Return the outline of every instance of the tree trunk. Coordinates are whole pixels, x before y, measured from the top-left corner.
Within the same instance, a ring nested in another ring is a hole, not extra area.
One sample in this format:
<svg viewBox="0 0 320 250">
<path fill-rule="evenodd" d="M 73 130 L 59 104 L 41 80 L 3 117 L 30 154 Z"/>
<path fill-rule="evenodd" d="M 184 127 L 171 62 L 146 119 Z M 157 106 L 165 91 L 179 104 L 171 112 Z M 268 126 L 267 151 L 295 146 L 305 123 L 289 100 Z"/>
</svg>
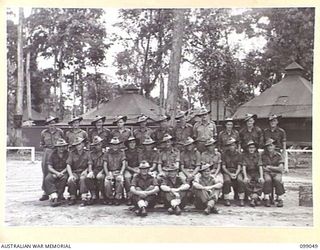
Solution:
<svg viewBox="0 0 320 250">
<path fill-rule="evenodd" d="M 167 113 L 171 115 L 171 124 L 173 125 L 175 119 L 174 118 L 176 113 L 177 99 L 179 76 L 181 58 L 183 38 L 185 22 L 184 21 L 184 15 L 185 9 L 174 9 L 174 22 L 172 44 L 172 49 L 170 58 L 169 69 L 168 85 L 167 98 L 166 109 Z"/>
<path fill-rule="evenodd" d="M 29 120 L 32 120 L 32 115 L 31 98 L 31 89 L 30 72 L 30 50 L 28 47 L 27 51 L 26 60 L 26 86 L 27 94 L 26 92 L 27 102 L 27 116 Z M 30 45 L 30 39 L 28 39 L 28 45 Z"/>
<path fill-rule="evenodd" d="M 164 102 L 164 82 L 163 75 L 161 72 L 160 77 L 160 107 L 163 108 L 165 107 Z M 164 115 L 163 113 L 162 115 Z"/>
<path fill-rule="evenodd" d="M 58 70 L 59 78 L 59 91 L 60 89 L 59 98 L 59 116 L 60 120 L 63 120 L 64 116 L 64 104 L 63 95 L 62 84 L 63 80 L 62 67 L 62 60 L 63 54 L 62 56 L 62 52 L 60 49 L 59 54 L 60 54 Z"/>
<path fill-rule="evenodd" d="M 21 128 L 22 124 L 23 106 L 23 100 L 24 84 L 23 80 L 24 76 L 23 71 L 23 8 L 19 8 L 19 22 L 18 27 L 17 56 L 18 78 L 17 82 L 16 103 L 16 110 L 14 119 L 15 135 L 15 146 L 22 146 L 22 132 Z"/>
</svg>

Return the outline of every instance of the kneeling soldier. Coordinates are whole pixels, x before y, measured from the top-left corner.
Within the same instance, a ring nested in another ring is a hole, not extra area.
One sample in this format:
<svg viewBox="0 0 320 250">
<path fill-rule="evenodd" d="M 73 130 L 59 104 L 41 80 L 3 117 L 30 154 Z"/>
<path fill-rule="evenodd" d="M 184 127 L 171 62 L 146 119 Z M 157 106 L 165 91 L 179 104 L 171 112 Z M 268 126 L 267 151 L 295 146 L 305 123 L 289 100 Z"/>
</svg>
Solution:
<svg viewBox="0 0 320 250">
<path fill-rule="evenodd" d="M 81 196 L 82 201 L 81 205 L 86 205 L 90 197 L 86 184 L 86 179 L 88 172 L 88 165 L 92 165 L 89 151 L 84 149 L 84 138 L 78 137 L 73 141 L 72 146 L 76 149 L 71 151 L 68 158 L 66 162 L 67 164 L 67 170 L 69 175 L 68 182 L 68 190 L 70 194 L 70 198 L 69 205 L 73 205 L 76 204 L 76 198 L 78 189 Z"/>
<path fill-rule="evenodd" d="M 182 178 L 178 176 L 179 167 L 175 164 L 173 163 L 172 165 L 166 168 L 165 167 L 166 175 L 162 178 L 160 188 L 162 192 L 163 199 L 166 206 L 169 207 L 168 212 L 169 214 L 173 214 L 180 215 L 181 213 L 181 208 L 185 207 L 186 201 L 186 196 L 187 198 L 186 192 L 190 187 L 191 186 L 187 183 L 185 178 Z"/>
<path fill-rule="evenodd" d="M 137 208 L 135 212 L 137 216 L 146 216 L 147 214 L 146 208 L 150 207 L 154 207 L 156 203 L 157 194 L 159 191 L 158 183 L 157 179 L 150 175 L 149 172 L 150 166 L 148 162 L 142 161 L 139 166 L 139 174 L 135 175 L 131 183 L 131 188 L 130 190 L 132 194 L 132 198 L 134 203 Z"/>
<path fill-rule="evenodd" d="M 262 164 L 260 155 L 258 151 L 257 152 L 257 147 L 256 143 L 251 139 L 247 144 L 247 149 L 243 155 L 242 167 L 243 169 L 243 179 L 245 187 L 247 194 L 251 199 L 250 206 L 254 207 L 255 205 L 259 205 L 260 201 L 258 199 L 260 195 L 261 197 L 264 179 L 263 176 Z"/>
<path fill-rule="evenodd" d="M 270 138 L 266 142 L 264 151 L 261 156 L 262 160 L 264 176 L 265 181 L 263 191 L 264 192 L 266 201 L 265 206 L 270 207 L 270 195 L 273 191 L 273 185 L 275 188 L 275 192 L 277 196 L 277 202 L 278 200 L 277 207 L 283 207 L 283 201 L 281 197 L 285 192 L 282 180 L 282 175 L 284 168 L 284 162 L 282 157 L 280 153 L 276 152 L 275 149 L 274 140 Z"/>
<path fill-rule="evenodd" d="M 125 170 L 126 165 L 125 160 L 126 160 L 124 151 L 121 148 L 123 144 L 117 137 L 113 137 L 110 143 L 110 148 L 105 154 L 103 158 L 104 162 L 104 170 L 106 174 L 105 182 L 106 204 L 111 205 L 120 205 L 120 200 L 122 199 L 124 187 L 124 179 L 123 175 Z M 115 192 L 112 192 L 114 188 Z"/>
<path fill-rule="evenodd" d="M 50 198 L 51 202 L 51 206 L 55 207 L 60 205 L 63 199 L 63 195 L 68 178 L 66 166 L 67 166 L 66 161 L 68 157 L 67 144 L 64 139 L 58 139 L 55 145 L 54 144 L 55 149 L 53 151 L 49 156 L 47 162 L 49 172 L 45 178 L 45 186 Z"/>
<path fill-rule="evenodd" d="M 212 212 L 213 213 L 217 214 L 218 212 L 215 206 L 216 203 L 218 199 L 219 193 L 221 189 L 223 184 L 218 182 L 218 184 L 215 179 L 211 174 L 210 167 L 210 165 L 208 164 L 203 164 L 199 170 L 200 174 L 199 176 L 198 174 L 193 182 L 193 190 L 195 197 L 195 207 L 198 209 L 204 209 L 204 213 L 208 215 Z"/>
<path fill-rule="evenodd" d="M 88 203 L 88 205 L 90 205 L 94 202 L 102 198 L 101 200 L 104 200 L 105 196 L 104 189 L 104 183 L 105 175 L 103 167 L 103 147 L 104 139 L 98 136 L 94 136 L 93 141 L 90 145 L 91 150 L 90 155 L 92 163 L 92 168 L 90 164 L 89 167 L 89 172 L 86 179 L 86 184 L 91 194 L 92 199 Z"/>
</svg>

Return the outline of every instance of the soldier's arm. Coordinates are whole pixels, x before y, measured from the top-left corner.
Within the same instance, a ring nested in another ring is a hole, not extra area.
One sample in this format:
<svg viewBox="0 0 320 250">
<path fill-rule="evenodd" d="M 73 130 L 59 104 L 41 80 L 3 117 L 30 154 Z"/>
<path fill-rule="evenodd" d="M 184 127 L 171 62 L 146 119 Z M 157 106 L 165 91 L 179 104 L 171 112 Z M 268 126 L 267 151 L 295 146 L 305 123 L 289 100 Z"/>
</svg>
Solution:
<svg viewBox="0 0 320 250">
<path fill-rule="evenodd" d="M 177 191 L 185 191 L 189 189 L 190 187 L 191 186 L 187 183 L 182 184 L 178 189 L 177 187 Z"/>
<path fill-rule="evenodd" d="M 104 160 L 103 163 L 103 168 L 106 175 L 109 175 L 108 165 L 107 160 Z"/>
<path fill-rule="evenodd" d="M 219 161 L 218 166 L 214 174 L 215 176 L 219 174 L 221 170 L 221 161 L 220 163 Z"/>
<path fill-rule="evenodd" d="M 200 190 L 206 189 L 205 188 L 205 187 L 201 185 L 198 181 L 194 180 L 192 183 L 194 188 Z"/>
<path fill-rule="evenodd" d="M 264 179 L 263 176 L 263 168 L 261 164 L 259 167 L 259 171 L 260 179 Z"/>
<path fill-rule="evenodd" d="M 160 189 L 164 192 L 171 192 L 171 188 L 167 185 L 165 184 L 167 183 L 164 183 L 160 185 Z"/>
<path fill-rule="evenodd" d="M 53 174 L 58 175 L 59 173 L 59 172 L 55 170 L 51 164 L 48 164 L 48 171 Z"/>
<path fill-rule="evenodd" d="M 223 186 L 223 184 L 219 182 L 219 183 L 209 186 L 206 187 L 206 189 L 221 189 Z"/>
<path fill-rule="evenodd" d="M 243 164 L 242 168 L 244 179 L 248 179 L 247 175 L 246 166 L 244 165 Z"/>
<path fill-rule="evenodd" d="M 227 169 L 225 164 L 223 162 L 222 166 L 222 170 L 225 171 L 223 172 L 229 175 L 230 177 L 231 175 L 231 174 L 228 169 Z"/>
<path fill-rule="evenodd" d="M 237 169 L 235 175 L 238 176 L 238 175 L 241 171 L 241 166 L 242 165 L 238 164 Z"/>
<path fill-rule="evenodd" d="M 269 166 L 269 168 L 272 172 L 273 171 L 277 172 L 282 173 L 284 169 L 284 165 L 285 164 L 281 163 L 277 166 Z"/>
<path fill-rule="evenodd" d="M 157 194 L 159 191 L 159 186 L 150 186 L 147 191 L 143 191 L 149 196 L 150 195 Z"/>
</svg>

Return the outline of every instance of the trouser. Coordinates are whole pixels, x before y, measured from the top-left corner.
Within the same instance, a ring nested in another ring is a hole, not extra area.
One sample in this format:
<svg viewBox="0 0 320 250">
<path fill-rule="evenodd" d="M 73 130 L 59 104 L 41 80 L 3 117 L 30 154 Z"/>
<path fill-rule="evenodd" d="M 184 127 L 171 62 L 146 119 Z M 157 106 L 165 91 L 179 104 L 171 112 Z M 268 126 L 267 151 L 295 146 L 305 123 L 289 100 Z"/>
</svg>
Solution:
<svg viewBox="0 0 320 250">
<path fill-rule="evenodd" d="M 75 197 L 77 194 L 78 189 L 80 194 L 80 195 L 88 193 L 88 189 L 86 183 L 87 174 L 88 174 L 87 170 L 84 171 L 80 173 L 73 173 L 73 175 L 77 178 L 74 180 L 68 180 L 67 185 L 68 183 L 68 191 L 71 196 L 71 197 Z"/>
<path fill-rule="evenodd" d="M 274 188 L 275 186 L 275 191 L 276 195 L 281 195 L 285 193 L 284 184 L 283 186 L 282 177 L 282 173 L 268 172 L 264 172 L 264 178 L 265 182 L 264 183 L 263 190 L 264 194 L 268 195 L 272 193 L 273 186 Z"/>
<path fill-rule="evenodd" d="M 52 152 L 54 150 L 49 148 L 44 148 L 44 150 L 42 156 L 42 160 L 41 164 L 43 176 L 42 181 L 42 189 L 46 194 L 48 193 L 46 189 L 45 180 L 45 179 L 49 172 L 48 171 L 48 167 L 47 162 L 48 158 Z"/>
<path fill-rule="evenodd" d="M 180 191 L 179 193 L 179 197 L 176 197 L 173 193 L 169 192 L 161 192 L 161 197 L 166 207 L 170 207 L 171 206 L 175 207 L 177 205 L 181 205 L 179 206 L 183 208 L 186 205 L 187 201 L 187 194 L 190 192 L 186 191 Z"/>
<path fill-rule="evenodd" d="M 202 190 L 193 188 L 193 192 L 195 197 L 194 204 L 197 209 L 203 209 L 209 206 L 212 207 L 214 207 L 216 201 L 218 200 L 219 194 L 221 190 L 219 189 L 212 189 L 211 192 L 210 192 L 206 190 Z"/>
<path fill-rule="evenodd" d="M 124 187 L 126 191 L 127 195 L 127 198 L 130 198 L 131 196 L 130 190 L 131 184 L 132 179 L 133 177 L 136 173 L 126 170 L 124 173 Z"/>
<path fill-rule="evenodd" d="M 249 196 L 251 196 L 255 194 L 259 196 L 261 196 L 263 187 L 263 183 L 260 183 L 259 180 L 259 174 L 250 174 L 248 173 L 247 175 L 248 181 L 249 182 L 245 183 L 246 194 Z"/>
<path fill-rule="evenodd" d="M 108 176 L 105 179 L 105 191 L 106 197 L 107 199 L 111 199 L 115 198 L 118 199 L 122 199 L 123 192 L 124 186 L 124 181 L 122 177 L 122 176 L 119 175 L 119 171 L 112 171 L 112 175 L 110 179 Z M 113 190 L 114 188 L 115 192 L 113 192 Z"/>
<path fill-rule="evenodd" d="M 53 193 L 57 193 L 58 195 L 58 197 L 62 197 L 67 183 L 68 178 L 68 174 L 66 173 L 60 178 L 59 178 L 54 174 L 50 173 L 49 172 L 45 178 L 45 186 L 47 194 L 49 195 Z"/>
<path fill-rule="evenodd" d="M 104 186 L 105 176 L 104 172 L 94 170 L 94 178 L 88 178 L 86 177 L 85 181 L 86 185 L 92 196 L 94 196 L 94 195 L 98 198 L 99 198 L 99 194 L 100 192 L 104 199 L 105 195 L 105 191 Z"/>
<path fill-rule="evenodd" d="M 204 153 L 202 152 L 206 151 L 206 146 L 205 145 L 206 141 L 198 141 L 196 144 L 197 148 L 200 153 Z"/>
<path fill-rule="evenodd" d="M 132 193 L 132 198 L 131 196 L 132 201 L 135 206 L 141 208 L 139 207 L 145 206 L 143 207 L 153 208 L 156 204 L 158 196 L 157 194 L 153 194 L 148 196 L 144 198 L 141 198 L 140 196 L 133 194 Z M 151 187 L 146 188 L 148 189 L 143 190 L 139 187 L 136 187 L 136 190 L 141 191 L 147 191 L 151 190 Z"/>
<path fill-rule="evenodd" d="M 231 187 L 233 188 L 235 195 L 240 193 L 244 193 L 245 191 L 245 183 L 244 185 L 242 174 L 239 174 L 236 179 L 232 179 L 229 175 L 224 173 L 223 176 L 223 182 L 224 180 L 223 187 L 223 193 L 224 195 L 228 195 L 231 191 Z"/>
</svg>

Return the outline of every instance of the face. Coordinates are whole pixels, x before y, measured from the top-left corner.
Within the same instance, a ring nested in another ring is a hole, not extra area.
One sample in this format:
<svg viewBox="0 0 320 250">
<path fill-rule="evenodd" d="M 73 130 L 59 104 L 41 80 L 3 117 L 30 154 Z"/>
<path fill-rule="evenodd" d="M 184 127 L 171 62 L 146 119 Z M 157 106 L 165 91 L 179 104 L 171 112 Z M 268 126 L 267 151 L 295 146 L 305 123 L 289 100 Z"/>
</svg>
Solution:
<svg viewBox="0 0 320 250">
<path fill-rule="evenodd" d="M 278 124 L 278 120 L 276 119 L 274 119 L 270 121 L 270 126 L 272 127 L 276 127 Z"/>
<path fill-rule="evenodd" d="M 183 116 L 177 120 L 177 123 L 181 124 L 185 124 L 186 123 L 186 119 L 185 116 Z"/>
<path fill-rule="evenodd" d="M 227 122 L 226 125 L 225 125 L 227 130 L 232 130 L 233 126 L 233 123 L 231 122 Z"/>
<path fill-rule="evenodd" d="M 133 141 L 130 141 L 128 144 L 128 145 L 130 149 L 134 149 L 136 147 L 136 143 L 133 139 Z"/>
<path fill-rule="evenodd" d="M 253 120 L 255 119 L 251 118 L 246 122 L 247 126 L 252 127 L 253 126 L 255 121 Z"/>
<path fill-rule="evenodd" d="M 250 145 L 248 148 L 248 152 L 252 154 L 253 153 L 257 150 L 256 149 L 255 145 Z"/>
<path fill-rule="evenodd" d="M 80 122 L 81 121 L 77 120 L 73 122 L 72 125 L 73 128 L 79 128 Z"/>
<path fill-rule="evenodd" d="M 206 115 L 202 115 L 202 118 L 201 116 L 202 121 L 208 121 L 209 116 L 207 115 L 209 114 L 204 114 Z"/>
<path fill-rule="evenodd" d="M 160 126 L 163 127 L 167 126 L 167 120 L 162 121 L 160 122 Z"/>
<path fill-rule="evenodd" d="M 84 147 L 84 143 L 79 143 L 81 144 L 76 145 L 76 149 L 79 151 L 81 151 Z"/>
<path fill-rule="evenodd" d="M 55 128 L 55 123 L 56 125 L 55 121 L 52 121 L 48 123 L 48 125 L 50 129 Z"/>
<path fill-rule="evenodd" d="M 270 152 L 274 152 L 275 148 L 275 145 L 273 144 L 271 144 L 267 146 L 267 150 Z"/>
<path fill-rule="evenodd" d="M 173 178 L 177 175 L 177 171 L 168 171 L 167 174 L 169 178 Z"/>
<path fill-rule="evenodd" d="M 119 128 L 123 128 L 125 123 L 124 122 L 124 121 L 125 120 L 121 119 L 117 122 L 117 125 Z"/>
<path fill-rule="evenodd" d="M 194 149 L 194 144 L 190 144 L 186 146 L 186 148 L 189 152 L 190 151 Z"/>
<path fill-rule="evenodd" d="M 210 175 L 210 168 L 207 169 L 201 172 L 202 176 L 207 177 L 211 176 Z"/>
<path fill-rule="evenodd" d="M 97 128 L 101 128 L 103 125 L 103 121 L 102 120 L 98 120 L 95 124 L 95 125 Z"/>
<path fill-rule="evenodd" d="M 233 144 L 229 145 L 228 149 L 233 152 L 236 150 L 236 144 L 235 143 L 231 143 Z"/>
<path fill-rule="evenodd" d="M 208 146 L 207 147 L 208 151 L 210 152 L 214 152 L 215 148 L 215 144 L 213 144 Z"/>
<path fill-rule="evenodd" d="M 148 174 L 149 170 L 149 168 L 143 168 L 145 169 L 140 169 L 140 174 L 144 176 Z"/>
<path fill-rule="evenodd" d="M 148 144 L 150 145 L 145 145 L 145 149 L 148 151 L 152 150 L 153 146 L 152 144 Z"/>
<path fill-rule="evenodd" d="M 99 143 L 94 146 L 97 151 L 103 150 L 102 149 L 102 143 Z"/>
<path fill-rule="evenodd" d="M 57 147 L 58 154 L 59 153 L 63 153 L 64 152 L 66 147 L 64 146 L 59 146 L 61 147 Z"/>
<path fill-rule="evenodd" d="M 172 141 L 170 140 L 166 140 L 168 141 L 164 142 L 164 144 L 166 148 L 170 148 L 172 145 Z"/>
<path fill-rule="evenodd" d="M 140 126 L 142 127 L 146 127 L 147 123 L 147 121 L 142 121 L 144 122 L 140 122 Z"/>
<path fill-rule="evenodd" d="M 120 146 L 120 144 L 111 144 L 111 148 L 114 150 L 118 150 Z"/>
</svg>

